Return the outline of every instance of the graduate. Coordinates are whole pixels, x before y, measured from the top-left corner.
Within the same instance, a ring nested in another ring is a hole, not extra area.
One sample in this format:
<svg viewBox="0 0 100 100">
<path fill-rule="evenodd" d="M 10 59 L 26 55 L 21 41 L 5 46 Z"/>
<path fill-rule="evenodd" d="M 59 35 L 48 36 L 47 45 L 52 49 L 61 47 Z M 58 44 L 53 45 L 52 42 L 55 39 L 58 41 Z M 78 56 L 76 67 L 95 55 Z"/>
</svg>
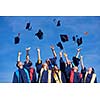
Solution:
<svg viewBox="0 0 100 100">
<path fill-rule="evenodd" d="M 26 70 L 23 66 L 23 64 L 20 60 L 21 52 L 18 52 L 18 58 L 16 66 L 17 66 L 18 70 L 14 72 L 13 79 L 13 83 L 30 83 L 30 79 L 27 69 Z"/>
<path fill-rule="evenodd" d="M 57 64 L 56 66 L 55 64 L 52 70 L 53 76 L 53 83 L 66 83 L 66 81 L 64 73 L 59 69 L 58 68 Z"/>
<path fill-rule="evenodd" d="M 28 71 L 30 77 L 31 83 L 36 83 L 37 79 L 36 81 L 36 73 L 34 67 L 32 67 L 32 62 L 30 60 L 29 53 L 30 47 L 28 48 L 26 48 L 26 61 L 24 63 L 24 69 L 25 67 Z"/>
<path fill-rule="evenodd" d="M 53 57 L 52 58 L 48 58 L 46 61 L 46 63 L 47 63 L 50 70 L 51 70 L 54 65 L 58 63 L 56 63 L 57 59 L 57 55 L 53 45 L 50 46 L 50 47 L 53 54 Z M 48 63 L 48 61 L 49 61 L 49 62 Z"/>
<path fill-rule="evenodd" d="M 50 71 L 48 64 L 46 62 L 42 64 L 42 61 L 40 55 L 40 49 L 39 48 L 37 49 L 38 59 L 36 65 L 36 67 L 38 75 L 38 82 L 41 83 L 52 83 L 53 82 L 52 71 L 51 69 Z"/>
<path fill-rule="evenodd" d="M 64 56 L 66 60 L 66 63 L 63 59 L 62 56 L 62 52 L 59 53 L 60 57 L 60 69 L 64 74 L 66 79 L 66 83 L 69 83 L 70 78 L 70 74 L 72 67 L 71 66 L 71 62 L 68 58 L 67 54 L 65 53 L 64 52 Z"/>
<path fill-rule="evenodd" d="M 82 81 L 82 75 L 79 71 L 78 73 L 78 69 L 79 61 L 80 61 L 79 56 L 81 49 L 79 49 L 81 48 L 77 49 L 77 52 L 75 57 L 73 57 L 72 68 L 71 72 L 70 73 L 70 83 L 81 83 Z"/>
<path fill-rule="evenodd" d="M 80 49 L 77 49 L 77 53 L 75 57 L 72 58 L 74 58 L 72 63 L 68 58 L 68 56 L 65 52 L 64 54 L 66 61 L 65 63 L 62 58 L 62 54 L 60 51 L 60 69 L 64 72 L 67 84 L 68 83 L 81 83 L 82 81 L 82 74 L 78 72 L 78 67 L 79 61 L 78 57 L 80 52 Z"/>
<path fill-rule="evenodd" d="M 97 83 L 97 79 L 94 68 L 93 67 L 89 67 L 87 70 L 83 63 L 83 56 L 80 56 L 81 70 L 81 72 L 83 76 L 83 82 L 86 83 Z"/>
</svg>

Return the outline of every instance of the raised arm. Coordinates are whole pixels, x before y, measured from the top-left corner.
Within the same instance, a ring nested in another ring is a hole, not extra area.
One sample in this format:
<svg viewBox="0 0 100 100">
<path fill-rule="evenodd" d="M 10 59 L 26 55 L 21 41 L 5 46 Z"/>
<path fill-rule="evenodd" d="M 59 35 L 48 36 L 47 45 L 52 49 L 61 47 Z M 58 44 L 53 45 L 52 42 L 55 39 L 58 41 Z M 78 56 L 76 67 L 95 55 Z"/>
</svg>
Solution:
<svg viewBox="0 0 100 100">
<path fill-rule="evenodd" d="M 59 54 L 60 58 L 62 58 L 62 50 Z"/>
<path fill-rule="evenodd" d="M 81 50 L 80 48 L 77 49 L 76 58 L 78 58 Z"/>
<path fill-rule="evenodd" d="M 54 49 L 54 46 L 50 46 L 51 49 L 54 56 L 55 59 L 57 56 L 57 55 Z"/>
<path fill-rule="evenodd" d="M 40 49 L 39 48 L 35 49 L 37 50 L 37 54 L 38 58 L 36 64 L 36 68 L 38 75 L 40 73 L 42 66 L 42 61 L 40 55 Z"/>
<path fill-rule="evenodd" d="M 32 47 L 28 47 L 27 49 L 26 47 L 26 56 L 29 56 L 29 52 L 31 48 Z"/>
<path fill-rule="evenodd" d="M 30 59 L 29 54 L 29 52 L 31 48 L 29 47 L 27 48 L 26 49 L 26 63 L 29 63 Z"/>
<path fill-rule="evenodd" d="M 64 53 L 64 56 L 66 60 L 66 62 L 68 65 L 71 64 L 70 59 L 69 61 L 67 53 Z"/>
<path fill-rule="evenodd" d="M 83 56 L 80 56 L 80 64 L 82 69 L 84 70 L 85 66 L 84 68 L 83 60 Z"/>
<path fill-rule="evenodd" d="M 41 62 L 40 51 L 40 49 L 38 47 L 37 50 L 38 60 L 37 61 L 39 65 Z"/>
<path fill-rule="evenodd" d="M 28 69 L 32 66 L 32 62 L 30 61 L 30 57 L 29 52 L 31 48 L 32 47 L 28 47 L 27 49 L 26 47 L 26 61 L 24 62 L 24 66 L 27 70 Z"/>
<path fill-rule="evenodd" d="M 65 70 L 65 63 L 62 57 L 62 52 L 59 53 L 60 59 L 60 69 L 64 74 Z"/>
<path fill-rule="evenodd" d="M 62 50 L 59 54 L 60 58 L 60 64 L 63 63 L 65 64 L 64 60 L 63 62 L 62 54 Z"/>
<path fill-rule="evenodd" d="M 19 50 L 17 60 L 19 63 L 21 56 L 21 52 Z"/>
</svg>

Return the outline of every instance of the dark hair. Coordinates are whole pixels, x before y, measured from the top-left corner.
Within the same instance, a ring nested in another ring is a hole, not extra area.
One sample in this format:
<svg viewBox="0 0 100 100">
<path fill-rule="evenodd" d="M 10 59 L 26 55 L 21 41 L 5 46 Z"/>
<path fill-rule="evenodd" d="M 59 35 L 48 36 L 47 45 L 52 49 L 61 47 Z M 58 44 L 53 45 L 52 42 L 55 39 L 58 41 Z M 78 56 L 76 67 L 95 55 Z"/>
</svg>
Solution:
<svg viewBox="0 0 100 100">
<path fill-rule="evenodd" d="M 16 66 L 19 67 L 18 65 L 20 61 L 17 61 Z"/>
<path fill-rule="evenodd" d="M 92 66 L 92 74 L 96 73 L 95 72 L 94 68 Z"/>
</svg>

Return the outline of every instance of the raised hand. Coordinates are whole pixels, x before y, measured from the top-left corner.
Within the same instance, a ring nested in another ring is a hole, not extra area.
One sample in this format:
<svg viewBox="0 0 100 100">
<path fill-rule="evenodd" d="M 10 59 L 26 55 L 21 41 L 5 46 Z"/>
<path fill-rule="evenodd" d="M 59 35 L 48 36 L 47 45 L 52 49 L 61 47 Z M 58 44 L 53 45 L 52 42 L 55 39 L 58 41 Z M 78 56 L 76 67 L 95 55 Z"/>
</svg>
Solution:
<svg viewBox="0 0 100 100">
<path fill-rule="evenodd" d="M 80 52 L 81 50 L 81 48 L 78 48 L 77 51 Z"/>
<path fill-rule="evenodd" d="M 62 57 L 62 52 L 61 53 L 60 51 L 59 56 Z"/>
<path fill-rule="evenodd" d="M 38 48 L 36 48 L 37 52 L 40 52 L 40 49 Z"/>
<path fill-rule="evenodd" d="M 52 44 L 50 47 L 55 58 L 57 57 L 55 50 L 54 51 L 54 46 Z"/>
<path fill-rule="evenodd" d="M 67 53 L 64 53 L 64 57 L 67 57 L 68 56 Z"/>
<path fill-rule="evenodd" d="M 49 47 L 53 50 L 54 50 L 54 46 L 52 45 Z"/>
<path fill-rule="evenodd" d="M 80 56 L 80 59 L 83 59 L 83 56 Z"/>
<path fill-rule="evenodd" d="M 25 51 L 29 51 L 31 48 L 31 47 L 29 47 L 25 49 L 27 50 Z"/>
<path fill-rule="evenodd" d="M 19 56 L 22 54 L 19 50 L 18 55 Z"/>
</svg>

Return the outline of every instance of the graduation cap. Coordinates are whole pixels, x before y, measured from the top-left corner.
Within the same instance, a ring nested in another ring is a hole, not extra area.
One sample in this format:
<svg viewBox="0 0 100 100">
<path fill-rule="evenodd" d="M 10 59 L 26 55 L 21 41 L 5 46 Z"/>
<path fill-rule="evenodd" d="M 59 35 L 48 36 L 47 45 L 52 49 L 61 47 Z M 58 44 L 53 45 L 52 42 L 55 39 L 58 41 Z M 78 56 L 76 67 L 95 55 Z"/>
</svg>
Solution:
<svg viewBox="0 0 100 100">
<path fill-rule="evenodd" d="M 73 41 L 77 41 L 76 40 L 75 36 L 72 37 Z"/>
<path fill-rule="evenodd" d="M 80 59 L 75 57 L 72 58 L 73 62 L 73 66 L 77 66 L 78 67 Z"/>
<path fill-rule="evenodd" d="M 57 45 L 62 51 L 63 47 L 63 46 L 61 42 L 58 42 Z"/>
<path fill-rule="evenodd" d="M 66 35 L 60 35 L 61 41 L 64 42 L 68 41 L 68 36 Z"/>
<path fill-rule="evenodd" d="M 38 33 L 34 34 L 40 39 L 43 39 L 43 32 L 39 29 Z"/>
<path fill-rule="evenodd" d="M 78 37 L 78 35 L 75 36 Z"/>
<path fill-rule="evenodd" d="M 20 40 L 20 33 L 18 33 L 18 37 L 17 35 L 14 39 L 15 44 L 18 44 Z"/>
<path fill-rule="evenodd" d="M 58 20 L 57 22 L 57 26 L 61 26 L 61 23 L 60 22 L 62 21 Z"/>
<path fill-rule="evenodd" d="M 79 47 L 82 43 L 82 37 L 81 37 L 77 39 L 77 43 Z"/>
<path fill-rule="evenodd" d="M 32 28 L 30 24 L 31 23 L 27 23 L 26 25 L 26 29 L 31 30 Z"/>
</svg>

